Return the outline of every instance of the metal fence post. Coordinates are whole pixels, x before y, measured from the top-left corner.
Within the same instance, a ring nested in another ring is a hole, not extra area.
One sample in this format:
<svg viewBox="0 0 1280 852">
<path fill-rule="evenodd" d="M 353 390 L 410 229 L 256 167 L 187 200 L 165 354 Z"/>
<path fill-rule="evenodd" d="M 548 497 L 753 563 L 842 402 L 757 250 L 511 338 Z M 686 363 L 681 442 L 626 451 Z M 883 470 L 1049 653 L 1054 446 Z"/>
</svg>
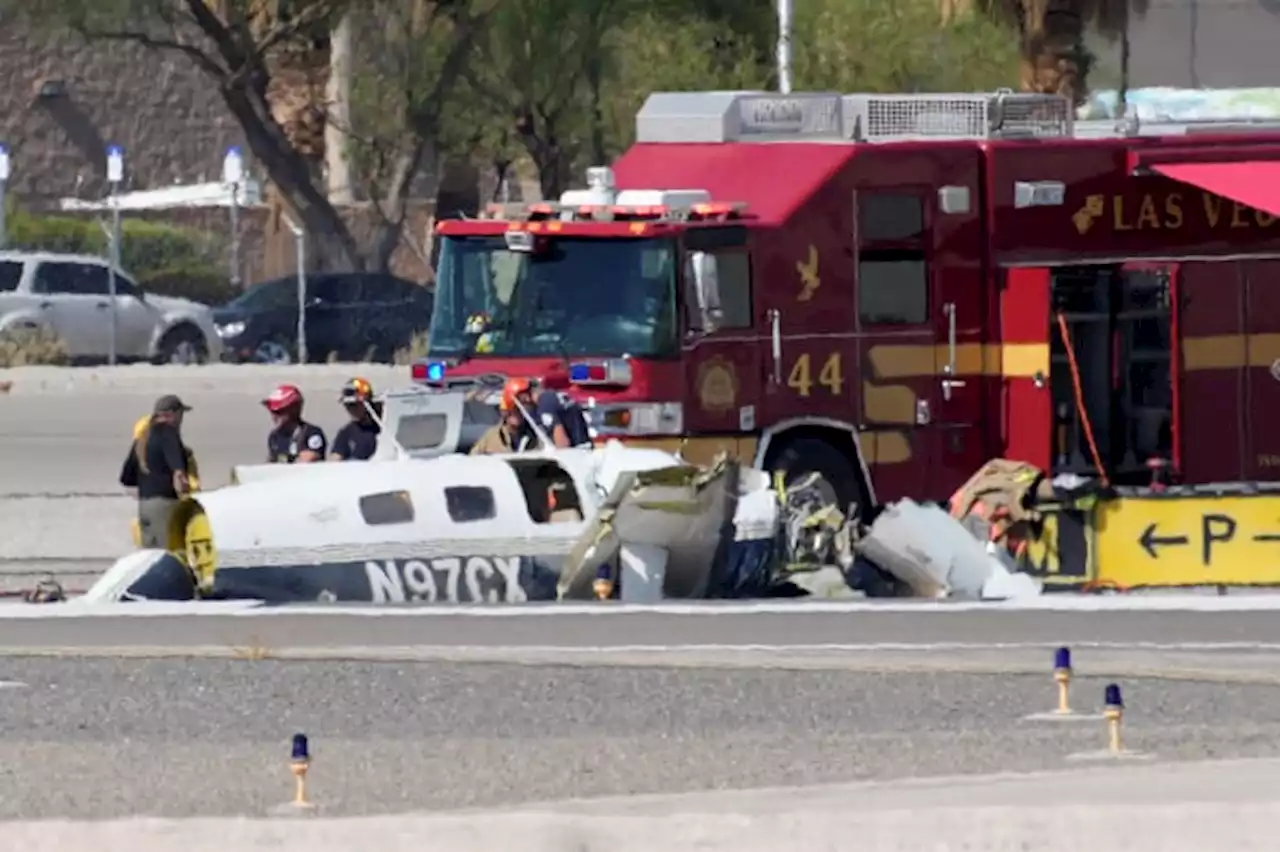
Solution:
<svg viewBox="0 0 1280 852">
<path fill-rule="evenodd" d="M 231 234 L 230 279 L 233 289 L 238 290 L 242 289 L 240 256 L 239 217 L 238 213 L 239 191 L 243 178 L 243 157 L 239 148 L 234 146 L 229 148 L 224 158 L 223 169 L 223 179 L 230 187 L 230 198 L 229 213 Z"/>
<path fill-rule="evenodd" d="M 116 271 L 120 261 L 120 232 L 121 228 L 119 198 L 119 190 L 123 179 L 124 161 L 124 150 L 121 146 L 114 145 L 107 147 L 107 178 L 110 185 L 110 204 L 112 213 L 108 276 L 108 295 L 110 319 L 110 329 L 108 355 L 108 364 L 113 366 L 117 363 L 118 313 L 116 301 L 117 289 Z"/>
<path fill-rule="evenodd" d="M 306 321 L 307 293 L 306 256 L 306 238 L 305 231 L 286 214 L 285 219 L 295 238 L 297 287 L 297 303 L 298 307 L 297 334 L 298 363 L 307 363 Z"/>
</svg>

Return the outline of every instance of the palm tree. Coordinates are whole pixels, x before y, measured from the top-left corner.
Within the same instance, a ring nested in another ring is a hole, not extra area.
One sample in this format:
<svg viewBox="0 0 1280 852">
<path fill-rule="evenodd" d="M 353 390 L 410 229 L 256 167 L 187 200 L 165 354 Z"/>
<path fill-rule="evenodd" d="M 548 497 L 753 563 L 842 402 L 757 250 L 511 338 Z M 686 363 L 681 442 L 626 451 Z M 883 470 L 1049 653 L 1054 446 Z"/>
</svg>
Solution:
<svg viewBox="0 0 1280 852">
<path fill-rule="evenodd" d="M 1018 35 L 1021 58 L 1021 89 L 1028 92 L 1062 94 L 1078 104 L 1088 95 L 1088 75 L 1095 59 L 1085 44 L 1085 35 L 1091 29 L 1110 40 L 1121 42 L 1122 88 L 1127 87 L 1128 44 L 1127 35 L 1131 15 L 1145 15 L 1150 0 L 941 0 L 941 14 L 944 25 L 960 22 L 977 11 L 1005 25 Z"/>
</svg>

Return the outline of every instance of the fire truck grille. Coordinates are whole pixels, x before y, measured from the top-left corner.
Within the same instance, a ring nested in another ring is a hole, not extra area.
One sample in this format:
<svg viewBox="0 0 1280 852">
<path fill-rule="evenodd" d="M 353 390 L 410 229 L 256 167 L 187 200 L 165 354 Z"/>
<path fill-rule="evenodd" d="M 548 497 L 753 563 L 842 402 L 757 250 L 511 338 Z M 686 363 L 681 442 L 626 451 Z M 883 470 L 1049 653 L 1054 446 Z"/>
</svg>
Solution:
<svg viewBox="0 0 1280 852">
<path fill-rule="evenodd" d="M 855 139 L 871 142 L 926 138 L 986 138 L 1071 137 L 1073 117 L 1070 101 L 1060 96 L 999 92 L 995 94 L 868 95 L 846 96 L 844 106 L 853 124 Z"/>
</svg>

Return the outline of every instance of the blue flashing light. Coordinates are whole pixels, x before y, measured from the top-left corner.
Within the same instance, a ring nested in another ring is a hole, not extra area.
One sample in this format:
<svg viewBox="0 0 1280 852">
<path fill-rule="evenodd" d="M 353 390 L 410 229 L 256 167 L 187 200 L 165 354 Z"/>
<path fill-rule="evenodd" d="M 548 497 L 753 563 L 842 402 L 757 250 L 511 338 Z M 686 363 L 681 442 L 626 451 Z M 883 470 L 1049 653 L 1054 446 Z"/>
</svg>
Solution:
<svg viewBox="0 0 1280 852">
<path fill-rule="evenodd" d="M 1064 670 L 1068 670 L 1072 668 L 1071 659 L 1071 653 L 1069 648 L 1065 647 L 1061 647 L 1055 650 L 1054 665 L 1055 669 Z"/>
<path fill-rule="evenodd" d="M 1115 683 L 1106 685 L 1104 696 L 1104 704 L 1108 707 L 1123 708 L 1124 704 L 1120 686 Z"/>
<path fill-rule="evenodd" d="M 294 761 L 307 761 L 310 759 L 308 739 L 305 734 L 300 733 L 293 735 L 292 744 L 291 759 Z"/>
<path fill-rule="evenodd" d="M 569 378 L 571 382 L 576 383 L 584 382 L 590 380 L 590 367 L 586 364 L 573 364 L 570 368 Z"/>
<path fill-rule="evenodd" d="M 428 365 L 427 376 L 429 381 L 436 382 L 443 380 L 445 373 L 445 364 L 442 362 L 432 362 Z"/>
</svg>

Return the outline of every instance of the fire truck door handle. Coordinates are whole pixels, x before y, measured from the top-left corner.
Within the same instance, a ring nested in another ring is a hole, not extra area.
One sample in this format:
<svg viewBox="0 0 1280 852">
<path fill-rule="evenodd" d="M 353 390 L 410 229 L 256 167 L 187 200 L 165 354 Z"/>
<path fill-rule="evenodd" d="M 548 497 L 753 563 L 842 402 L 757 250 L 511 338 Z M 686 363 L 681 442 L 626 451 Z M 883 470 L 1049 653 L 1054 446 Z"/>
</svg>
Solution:
<svg viewBox="0 0 1280 852">
<path fill-rule="evenodd" d="M 771 328 L 771 349 L 773 364 L 773 381 L 775 385 L 782 385 L 782 343 L 780 331 L 780 312 L 776 309 L 770 309 L 767 313 Z"/>
<path fill-rule="evenodd" d="M 948 363 L 943 367 L 944 376 L 941 382 L 944 401 L 951 401 L 953 389 L 965 387 L 966 382 L 952 378 L 958 374 L 957 357 L 957 328 L 956 307 L 955 303 L 948 302 L 943 304 L 943 311 L 948 321 L 948 336 L 947 340 L 948 352 Z"/>
</svg>

